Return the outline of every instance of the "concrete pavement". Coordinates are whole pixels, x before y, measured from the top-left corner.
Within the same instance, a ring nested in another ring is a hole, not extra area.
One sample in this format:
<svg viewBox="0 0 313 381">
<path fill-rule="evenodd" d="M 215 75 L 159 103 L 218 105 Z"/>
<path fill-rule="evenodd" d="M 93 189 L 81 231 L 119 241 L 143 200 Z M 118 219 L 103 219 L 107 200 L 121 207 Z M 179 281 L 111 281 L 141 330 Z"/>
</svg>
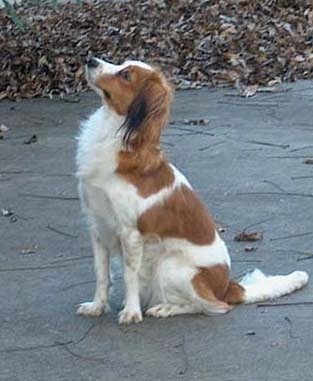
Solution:
<svg viewBox="0 0 313 381">
<path fill-rule="evenodd" d="M 0 101 L 0 122 L 9 128 L 0 144 L 0 237 L 0 381 L 106 380 L 204 380 L 217 381 L 312 380 L 313 364 L 312 280 L 305 289 L 276 301 L 285 304 L 273 307 L 241 306 L 223 317 L 183 316 L 161 320 L 146 318 L 142 324 L 121 327 L 117 325 L 117 316 L 122 296 L 122 282 L 119 274 L 112 297 L 112 311 L 96 320 L 75 315 L 76 305 L 91 298 L 94 290 L 93 266 L 88 235 L 77 198 L 74 158 L 78 122 L 99 105 L 98 99 L 92 92 L 81 96 L 79 103 L 38 99 L 17 103 Z M 268 273 L 286 273 L 295 269 L 306 270 L 313 275 L 313 166 L 304 162 L 313 157 L 313 83 L 304 81 L 285 85 L 279 92 L 259 93 L 253 98 L 237 98 L 234 91 L 228 89 L 183 91 L 176 94 L 172 112 L 172 122 L 164 135 L 163 144 L 171 159 L 186 175 L 208 205 L 219 224 L 226 229 L 222 235 L 229 246 L 233 261 L 233 275 L 238 276 L 257 266 Z M 244 229 L 263 232 L 264 239 L 255 243 L 234 242 L 234 235 Z M 38 140 L 30 144 L 25 144 L 34 134 Z M 210 121 L 201 125 L 201 119 Z M 248 246 L 257 250 L 246 251 Z"/>
</svg>

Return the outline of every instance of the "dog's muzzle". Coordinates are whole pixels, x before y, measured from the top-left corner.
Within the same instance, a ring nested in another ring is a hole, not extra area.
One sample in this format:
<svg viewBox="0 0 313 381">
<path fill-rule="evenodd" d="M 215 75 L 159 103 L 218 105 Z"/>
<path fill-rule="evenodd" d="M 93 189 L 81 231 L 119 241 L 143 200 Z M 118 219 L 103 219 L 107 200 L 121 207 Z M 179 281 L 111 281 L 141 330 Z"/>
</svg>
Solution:
<svg viewBox="0 0 313 381">
<path fill-rule="evenodd" d="M 98 67 L 100 63 L 99 62 L 96 58 L 92 57 L 91 57 L 87 60 L 86 65 L 88 68 L 89 69 L 94 69 Z"/>
</svg>

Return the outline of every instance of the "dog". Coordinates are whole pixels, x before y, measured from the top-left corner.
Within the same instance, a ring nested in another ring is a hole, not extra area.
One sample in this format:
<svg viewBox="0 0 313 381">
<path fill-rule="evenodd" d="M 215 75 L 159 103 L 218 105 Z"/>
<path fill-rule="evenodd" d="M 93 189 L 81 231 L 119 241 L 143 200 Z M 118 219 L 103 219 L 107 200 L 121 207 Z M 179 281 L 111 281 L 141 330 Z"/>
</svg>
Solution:
<svg viewBox="0 0 313 381">
<path fill-rule="evenodd" d="M 124 324 L 142 321 L 143 310 L 147 316 L 162 317 L 193 313 L 216 314 L 228 312 L 237 304 L 258 302 L 288 294 L 303 287 L 309 279 L 307 272 L 296 271 L 284 276 L 266 276 L 259 269 L 249 273 L 239 282 L 230 278 L 231 261 L 225 244 L 220 237 L 213 219 L 205 206 L 182 173 L 168 161 L 160 146 L 160 136 L 168 121 L 172 91 L 165 77 L 158 69 L 139 61 L 128 61 L 118 66 L 94 57 L 86 63 L 86 76 L 89 84 L 101 98 L 102 106 L 83 123 L 78 141 L 77 158 L 77 172 L 79 192 L 82 208 L 86 216 L 91 236 L 96 278 L 94 301 L 82 303 L 76 313 L 88 316 L 98 316 L 108 308 L 108 290 L 110 282 L 110 257 L 117 252 L 122 256 L 125 288 L 124 306 L 119 315 L 119 323 Z"/>
</svg>

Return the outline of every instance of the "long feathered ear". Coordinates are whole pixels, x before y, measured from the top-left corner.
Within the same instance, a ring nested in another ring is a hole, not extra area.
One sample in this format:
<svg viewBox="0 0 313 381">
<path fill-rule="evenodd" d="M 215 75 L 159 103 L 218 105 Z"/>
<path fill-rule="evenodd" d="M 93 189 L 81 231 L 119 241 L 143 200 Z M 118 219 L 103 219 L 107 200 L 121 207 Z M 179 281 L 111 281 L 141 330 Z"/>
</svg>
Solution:
<svg viewBox="0 0 313 381">
<path fill-rule="evenodd" d="M 154 72 L 148 77 L 146 79 L 130 107 L 125 121 L 122 127 L 124 130 L 123 141 L 126 147 L 136 150 L 154 149 L 159 143 L 159 141 L 162 130 L 167 125 L 169 114 L 169 108 L 172 95 L 171 89 L 164 78 L 160 73 Z"/>
</svg>

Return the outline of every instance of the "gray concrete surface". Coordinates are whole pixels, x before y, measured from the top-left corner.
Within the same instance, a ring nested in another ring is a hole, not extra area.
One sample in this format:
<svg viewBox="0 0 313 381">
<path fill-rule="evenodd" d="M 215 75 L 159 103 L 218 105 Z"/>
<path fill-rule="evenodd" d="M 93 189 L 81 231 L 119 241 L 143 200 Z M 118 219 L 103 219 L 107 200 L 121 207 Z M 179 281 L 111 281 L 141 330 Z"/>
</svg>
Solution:
<svg viewBox="0 0 313 381">
<path fill-rule="evenodd" d="M 74 165 L 75 137 L 78 132 L 78 122 L 98 106 L 98 99 L 92 93 L 81 96 L 79 104 L 39 99 L 14 103 L 3 100 L 0 104 L 0 122 L 10 128 L 0 143 L 0 209 L 11 209 L 16 217 L 0 215 L 0 381 L 82 380 L 210 380 L 214 381 L 287 380 L 311 381 L 313 372 L 312 280 L 305 289 L 277 301 L 288 304 L 274 307 L 240 306 L 227 315 L 218 317 L 184 316 L 160 320 L 146 318 L 142 324 L 118 327 L 116 316 L 121 301 L 122 287 L 120 276 L 116 280 L 117 285 L 112 297 L 112 312 L 96 319 L 75 316 L 76 304 L 92 298 L 94 286 L 93 266 L 88 236 L 77 199 Z M 172 121 L 163 138 L 164 146 L 173 162 L 185 173 L 206 202 L 219 223 L 227 230 L 222 234 L 232 252 L 234 277 L 257 266 L 269 273 L 283 273 L 302 268 L 313 275 L 313 191 L 313 166 L 302 161 L 313 156 L 313 86 L 311 82 L 298 82 L 277 93 L 259 93 L 256 97 L 245 99 L 229 95 L 230 90 L 201 90 L 178 92 L 173 106 Z M 263 241 L 248 244 L 233 241 L 235 234 L 247 228 L 265 233 Z M 207 126 L 187 125 L 184 119 L 209 119 Z M 23 142 L 34 133 L 39 141 L 28 145 Z M 245 246 L 258 247 L 255 252 L 245 252 Z M 27 252 L 36 245 L 34 254 Z"/>
</svg>

